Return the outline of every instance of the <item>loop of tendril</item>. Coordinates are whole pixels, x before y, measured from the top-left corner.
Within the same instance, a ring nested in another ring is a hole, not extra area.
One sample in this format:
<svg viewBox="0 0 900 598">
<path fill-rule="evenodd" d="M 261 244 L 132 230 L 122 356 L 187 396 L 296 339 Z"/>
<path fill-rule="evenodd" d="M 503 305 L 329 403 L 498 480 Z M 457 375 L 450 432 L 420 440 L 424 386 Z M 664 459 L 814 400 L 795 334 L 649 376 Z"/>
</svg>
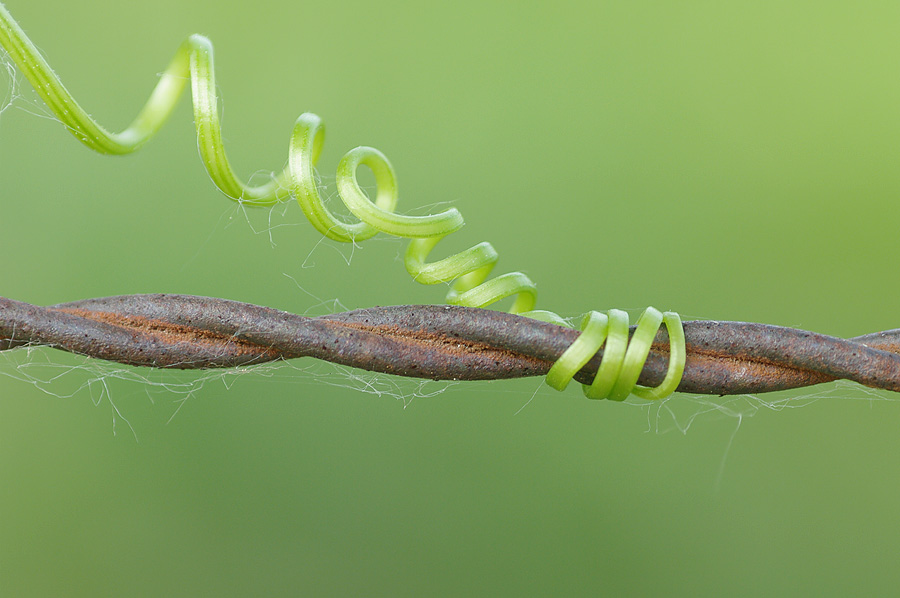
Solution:
<svg viewBox="0 0 900 598">
<path fill-rule="evenodd" d="M 290 141 L 288 165 L 264 185 L 249 186 L 236 176 L 226 155 L 218 112 L 212 43 L 204 36 L 192 35 L 181 45 L 135 120 L 121 133 L 111 133 L 97 123 L 74 99 L 4 6 L 0 3 L 0 43 L 54 114 L 83 144 L 100 153 L 118 155 L 134 152 L 156 133 L 170 114 L 189 80 L 200 156 L 214 184 L 229 198 L 249 206 L 268 206 L 295 197 L 313 227 L 326 237 L 341 242 L 359 242 L 381 232 L 410 240 L 404 260 L 408 273 L 422 284 L 451 283 L 446 302 L 469 307 L 485 307 L 515 295 L 510 312 L 568 327 L 559 314 L 535 308 L 537 293 L 535 284 L 522 272 L 509 272 L 487 280 L 499 257 L 492 245 L 485 241 L 451 256 L 432 262 L 425 261 L 441 239 L 464 226 L 462 216 L 455 208 L 422 217 L 397 214 L 398 191 L 396 175 L 388 159 L 377 149 L 359 146 L 345 154 L 338 166 L 336 179 L 339 196 L 358 222 L 346 222 L 335 217 L 322 202 L 314 170 L 324 142 L 324 125 L 318 116 L 305 112 L 296 121 Z M 677 314 L 648 308 L 640 317 L 630 343 L 627 313 L 611 309 L 606 316 L 595 311 L 585 315 L 581 334 L 549 371 L 546 383 L 561 391 L 574 375 L 606 343 L 600 369 L 593 384 L 583 387 L 588 398 L 622 400 L 632 393 L 647 399 L 661 399 L 676 390 L 684 368 L 685 352 L 681 320 Z M 670 342 L 669 368 L 664 381 L 654 389 L 637 386 L 636 382 L 661 322 L 667 326 Z M 357 171 L 361 165 L 370 169 L 376 180 L 376 192 L 374 201 L 358 186 Z"/>
</svg>

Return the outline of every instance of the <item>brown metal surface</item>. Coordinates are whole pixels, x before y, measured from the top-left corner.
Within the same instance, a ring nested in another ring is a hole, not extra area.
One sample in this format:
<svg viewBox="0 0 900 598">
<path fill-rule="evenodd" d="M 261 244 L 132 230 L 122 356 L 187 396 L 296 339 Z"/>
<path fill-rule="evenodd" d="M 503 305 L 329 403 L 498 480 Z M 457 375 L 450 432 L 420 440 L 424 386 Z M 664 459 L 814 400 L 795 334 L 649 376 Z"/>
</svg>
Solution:
<svg viewBox="0 0 900 598">
<path fill-rule="evenodd" d="M 544 375 L 578 335 L 577 331 L 506 313 L 466 307 L 424 305 L 380 307 L 310 318 L 259 306 L 215 298 L 156 294 L 98 298 L 44 308 L 0 297 L 0 351 L 24 345 L 45 345 L 76 353 L 137 366 L 186 369 L 219 368 L 303 357 L 312 357 L 377 372 L 440 380 L 482 380 Z M 687 360 L 679 391 L 708 394 L 758 393 L 812 385 L 836 379 L 849 379 L 871 387 L 900 391 L 900 330 L 886 331 L 847 340 L 795 329 L 743 322 L 685 321 Z M 668 365 L 668 335 L 659 330 L 639 383 L 654 386 L 663 379 Z M 602 357 L 602 350 L 575 376 L 578 381 L 590 384 Z"/>
</svg>

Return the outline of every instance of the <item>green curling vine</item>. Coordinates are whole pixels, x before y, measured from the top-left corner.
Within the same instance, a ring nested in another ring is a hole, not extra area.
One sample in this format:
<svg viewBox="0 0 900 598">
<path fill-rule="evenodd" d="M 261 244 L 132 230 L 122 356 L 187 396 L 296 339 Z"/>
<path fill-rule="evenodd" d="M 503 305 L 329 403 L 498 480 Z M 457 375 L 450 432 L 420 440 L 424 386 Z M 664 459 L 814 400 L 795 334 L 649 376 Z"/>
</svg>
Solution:
<svg viewBox="0 0 900 598">
<path fill-rule="evenodd" d="M 488 279 L 499 257 L 492 245 L 486 241 L 439 261 L 426 261 L 439 240 L 463 227 L 463 217 L 455 208 L 421 217 L 397 214 L 398 190 L 396 173 L 386 156 L 372 147 L 356 147 L 345 154 L 338 165 L 336 181 L 340 198 L 358 222 L 346 222 L 334 216 L 322 201 L 314 172 L 324 141 L 324 126 L 317 114 L 305 113 L 298 118 L 291 134 L 287 167 L 265 184 L 251 187 L 236 176 L 226 155 L 218 112 L 212 43 L 204 36 L 192 35 L 181 45 L 138 115 L 124 131 L 112 134 L 95 121 L 75 100 L 6 8 L 0 3 L 0 43 L 50 109 L 80 142 L 101 154 L 120 155 L 136 151 L 157 132 L 169 116 L 189 79 L 191 86 L 194 119 L 202 162 L 215 185 L 228 198 L 249 206 L 269 206 L 295 197 L 308 220 L 322 235 L 339 242 L 360 242 L 381 232 L 410 240 L 403 262 L 415 281 L 425 284 L 451 283 L 446 301 L 451 304 L 483 308 L 515 295 L 510 312 L 565 326 L 569 326 L 557 313 L 534 309 L 538 295 L 535 284 L 522 272 L 510 272 Z M 633 394 L 648 399 L 660 399 L 674 392 L 680 382 L 685 362 L 685 339 L 680 317 L 675 312 L 662 313 L 651 307 L 644 311 L 629 342 L 629 317 L 624 311 L 612 309 L 606 314 L 591 311 L 583 319 L 580 336 L 551 368 L 545 381 L 560 391 L 602 346 L 605 353 L 594 381 L 583 389 L 588 398 L 622 400 Z M 659 326 L 666 325 L 670 341 L 669 367 L 662 383 L 653 389 L 636 384 Z M 371 169 L 377 183 L 374 202 L 359 186 L 356 172 L 361 165 Z"/>
</svg>

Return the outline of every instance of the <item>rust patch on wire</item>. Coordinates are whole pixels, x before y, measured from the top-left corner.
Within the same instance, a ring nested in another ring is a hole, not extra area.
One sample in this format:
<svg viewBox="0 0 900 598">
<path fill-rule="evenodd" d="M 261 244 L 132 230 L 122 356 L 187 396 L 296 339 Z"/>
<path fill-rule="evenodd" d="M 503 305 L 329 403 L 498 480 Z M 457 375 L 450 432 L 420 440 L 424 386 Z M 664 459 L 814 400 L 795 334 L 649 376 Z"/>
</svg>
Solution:
<svg viewBox="0 0 900 598">
<path fill-rule="evenodd" d="M 72 308 L 59 308 L 54 311 L 66 313 L 128 329 L 156 337 L 163 343 L 170 344 L 187 343 L 204 346 L 211 351 L 229 352 L 238 355 L 248 355 L 260 358 L 276 359 L 279 355 L 274 350 L 226 335 L 197 328 L 173 324 L 164 321 L 135 316 L 124 315 L 112 312 L 103 312 Z"/>
</svg>

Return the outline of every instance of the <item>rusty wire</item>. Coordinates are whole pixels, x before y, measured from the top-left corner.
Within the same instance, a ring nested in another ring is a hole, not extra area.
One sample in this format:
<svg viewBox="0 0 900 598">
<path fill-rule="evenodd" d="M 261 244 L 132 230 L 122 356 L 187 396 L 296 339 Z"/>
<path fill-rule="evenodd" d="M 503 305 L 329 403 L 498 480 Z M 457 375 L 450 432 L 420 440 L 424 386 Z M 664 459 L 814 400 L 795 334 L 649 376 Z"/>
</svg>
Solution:
<svg viewBox="0 0 900 598">
<path fill-rule="evenodd" d="M 310 318 L 260 306 L 221 299 L 181 295 L 153 294 L 88 299 L 44 308 L 0 297 L 0 351 L 23 346 L 44 345 L 87 356 L 137 366 L 183 369 L 223 368 L 303 357 L 311 357 L 376 372 L 436 380 L 485 380 L 544 375 L 580 332 L 503 312 L 464 307 L 423 305 L 378 307 Z M 768 392 L 813 385 L 841 378 L 871 387 L 900 392 L 900 329 L 843 339 L 791 328 L 752 323 L 719 321 L 685 321 L 687 360 L 678 391 L 721 395 Z M 661 383 L 668 366 L 668 335 L 660 329 L 638 382 L 650 386 Z M 574 378 L 583 383 L 591 383 L 602 357 L 602 349 Z"/>
</svg>

